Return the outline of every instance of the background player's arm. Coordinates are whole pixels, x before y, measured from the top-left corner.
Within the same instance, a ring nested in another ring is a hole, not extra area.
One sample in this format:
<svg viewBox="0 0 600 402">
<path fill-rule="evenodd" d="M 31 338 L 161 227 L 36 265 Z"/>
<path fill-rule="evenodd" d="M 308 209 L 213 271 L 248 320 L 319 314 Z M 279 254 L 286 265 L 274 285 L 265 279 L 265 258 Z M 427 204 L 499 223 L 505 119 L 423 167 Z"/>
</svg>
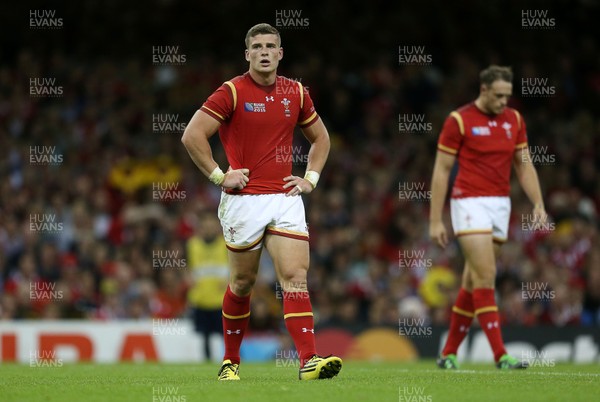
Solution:
<svg viewBox="0 0 600 402">
<path fill-rule="evenodd" d="M 205 176 L 209 177 L 218 165 L 214 160 L 212 155 L 212 151 L 208 140 L 218 131 L 220 124 L 217 120 L 198 109 L 187 125 L 181 140 L 188 152 L 191 158 L 196 165 Z M 231 170 L 226 173 L 221 186 L 227 188 L 244 188 L 249 180 L 247 176 L 249 173 L 248 169 L 240 169 L 236 170 Z"/>
<path fill-rule="evenodd" d="M 430 235 L 431 239 L 436 240 L 441 247 L 445 247 L 448 242 L 447 232 L 442 219 L 443 208 L 448 189 L 448 182 L 451 170 L 454 165 L 456 156 L 439 151 L 437 153 L 432 176 L 431 189 L 430 220 Z"/>
<path fill-rule="evenodd" d="M 307 138 L 311 145 L 308 155 L 308 161 L 306 170 L 321 173 L 328 156 L 330 148 L 330 140 L 328 132 L 322 120 L 319 117 L 316 122 L 307 127 L 302 129 L 303 134 Z M 310 193 L 313 189 L 312 184 L 306 179 L 295 176 L 290 176 L 283 178 L 287 183 L 282 187 L 287 188 L 291 188 L 289 195 L 296 195 L 297 190 L 296 186 L 300 187 L 302 193 Z"/>
<path fill-rule="evenodd" d="M 518 181 L 529 199 L 534 205 L 533 215 L 537 222 L 545 223 L 547 216 L 545 211 L 540 184 L 536 170 L 531 160 L 528 148 L 524 147 L 515 151 L 513 159 L 513 163 Z"/>
</svg>

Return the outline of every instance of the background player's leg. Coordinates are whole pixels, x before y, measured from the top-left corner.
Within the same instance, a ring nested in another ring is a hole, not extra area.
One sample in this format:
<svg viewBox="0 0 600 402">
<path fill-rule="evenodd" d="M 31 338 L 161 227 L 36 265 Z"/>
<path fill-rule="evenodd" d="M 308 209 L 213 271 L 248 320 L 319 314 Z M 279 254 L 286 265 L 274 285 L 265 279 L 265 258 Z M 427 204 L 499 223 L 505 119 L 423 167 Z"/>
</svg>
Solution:
<svg viewBox="0 0 600 402">
<path fill-rule="evenodd" d="M 451 313 L 449 331 L 444 348 L 441 356 L 456 355 L 459 347 L 469 331 L 474 315 L 474 311 L 472 293 L 473 286 L 471 269 L 468 262 L 466 261 L 462 277 L 462 285 Z"/>
<path fill-rule="evenodd" d="M 230 268 L 230 282 L 224 296 L 222 312 L 223 333 L 225 348 L 225 352 L 223 360 L 229 360 L 235 364 L 239 364 L 240 360 L 239 349 L 249 320 L 250 310 L 250 294 L 256 279 L 261 250 L 253 250 L 255 251 L 237 252 L 228 251 L 228 255 Z"/>
<path fill-rule="evenodd" d="M 493 243 L 491 234 L 474 234 L 459 237 L 459 241 L 464 254 L 470 268 L 473 285 L 473 303 L 475 314 L 478 318 L 480 325 L 485 333 L 492 348 L 496 363 L 506 352 L 502 339 L 500 327 L 498 309 L 496 305 L 494 289 L 496 272 L 495 255 L 495 248 Z"/>
<path fill-rule="evenodd" d="M 308 241 L 295 239 L 271 234 L 266 234 L 264 243 L 273 260 L 278 279 L 283 289 L 283 303 L 285 324 L 294 342 L 300 358 L 301 366 L 316 353 L 314 334 L 314 324 L 312 308 L 307 287 L 307 273 L 309 266 L 309 246 Z"/>
</svg>

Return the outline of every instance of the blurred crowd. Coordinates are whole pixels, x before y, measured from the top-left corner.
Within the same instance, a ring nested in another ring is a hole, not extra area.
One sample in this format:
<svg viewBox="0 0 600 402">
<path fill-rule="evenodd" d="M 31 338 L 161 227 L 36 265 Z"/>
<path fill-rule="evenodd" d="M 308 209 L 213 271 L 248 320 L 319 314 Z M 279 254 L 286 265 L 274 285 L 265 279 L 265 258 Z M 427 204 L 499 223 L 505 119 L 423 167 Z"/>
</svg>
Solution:
<svg viewBox="0 0 600 402">
<path fill-rule="evenodd" d="M 212 242 L 203 230 L 201 217 L 216 214 L 220 193 L 194 166 L 180 141 L 181 127 L 155 130 L 156 115 L 168 115 L 185 124 L 204 101 L 223 81 L 246 71 L 242 60 L 223 60 L 204 54 L 181 65 L 152 65 L 150 57 L 82 63 L 58 51 L 46 56 L 24 49 L 0 68 L 0 319 L 86 319 L 101 320 L 186 317 L 189 313 L 187 293 L 197 279 L 189 265 L 189 240 Z M 439 131 L 448 112 L 477 97 L 479 70 L 487 66 L 465 53 L 457 52 L 442 65 L 399 66 L 392 51 L 390 56 L 376 58 L 353 71 L 313 55 L 305 60 L 283 60 L 280 73 L 308 85 L 317 110 L 331 133 L 332 150 L 317 190 L 305 198 L 310 233 L 311 261 L 309 284 L 317 325 L 398 325 L 399 318 L 424 318 L 426 323 L 446 325 L 459 285 L 464 261 L 455 241 L 443 251 L 428 239 L 428 197 L 407 197 L 401 189 L 423 187 L 428 191 Z M 544 230 L 533 230 L 526 222 L 532 208 L 518 183 L 513 181 L 510 235 L 498 261 L 497 298 L 505 325 L 600 325 L 600 241 L 598 236 L 600 199 L 600 117 L 590 99 L 598 100 L 600 81 L 598 51 L 594 42 L 585 41 L 552 65 L 529 59 L 515 67 L 514 106 L 521 111 L 528 125 L 530 147 L 541 157 L 536 163 L 551 224 Z M 281 302 L 271 263 L 265 251 L 252 301 L 251 331 L 278 331 L 282 325 Z M 547 76 L 558 90 L 551 98 L 519 97 L 519 76 Z M 32 96 L 29 77 L 54 77 L 63 90 L 60 96 Z M 399 130 L 399 114 L 422 114 L 431 129 L 416 133 Z M 216 135 L 212 140 L 216 160 L 226 168 L 225 157 Z M 298 130 L 296 146 L 308 153 L 308 145 Z M 293 171 L 301 175 L 306 167 L 298 162 Z M 484 63 L 503 61 L 493 54 Z M 50 156 L 46 160 L 32 159 L 31 154 Z M 172 183 L 157 190 L 157 183 Z"/>
</svg>

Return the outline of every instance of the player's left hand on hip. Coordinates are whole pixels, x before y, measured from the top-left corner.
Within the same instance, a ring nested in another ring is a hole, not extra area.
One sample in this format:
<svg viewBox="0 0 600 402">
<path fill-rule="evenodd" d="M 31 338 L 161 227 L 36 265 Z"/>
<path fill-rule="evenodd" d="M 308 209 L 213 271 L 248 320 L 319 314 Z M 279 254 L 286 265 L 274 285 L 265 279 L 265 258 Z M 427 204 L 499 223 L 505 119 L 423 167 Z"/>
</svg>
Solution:
<svg viewBox="0 0 600 402">
<path fill-rule="evenodd" d="M 302 194 L 302 193 L 309 194 L 313 189 L 312 185 L 308 181 L 303 178 L 296 176 L 286 176 L 283 180 L 287 182 L 283 187 L 285 189 L 289 189 L 285 196 L 294 196 Z"/>
</svg>

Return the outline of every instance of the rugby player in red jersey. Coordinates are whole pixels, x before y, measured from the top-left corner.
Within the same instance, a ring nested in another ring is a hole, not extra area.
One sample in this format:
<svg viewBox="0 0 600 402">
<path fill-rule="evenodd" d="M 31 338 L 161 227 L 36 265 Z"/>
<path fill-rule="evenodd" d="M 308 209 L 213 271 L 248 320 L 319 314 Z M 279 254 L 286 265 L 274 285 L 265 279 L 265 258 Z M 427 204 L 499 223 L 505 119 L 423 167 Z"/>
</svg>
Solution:
<svg viewBox="0 0 600 402">
<path fill-rule="evenodd" d="M 321 357 L 316 354 L 312 308 L 306 284 L 307 273 L 309 266 L 309 237 L 301 194 L 310 194 L 316 186 L 330 150 L 329 135 L 315 108 L 308 92 L 300 83 L 277 75 L 277 67 L 284 54 L 279 33 L 274 27 L 264 23 L 253 26 L 247 33 L 245 57 L 249 64 L 249 71 L 226 82 L 214 92 L 194 115 L 184 131 L 182 141 L 196 166 L 214 184 L 223 188 L 218 214 L 222 225 L 229 258 L 230 281 L 223 300 L 223 333 L 225 345 L 224 360 L 218 375 L 218 380 L 239 380 L 240 347 L 250 315 L 250 294 L 256 279 L 262 247 L 266 248 L 273 260 L 278 279 L 282 286 L 284 319 L 300 358 L 300 380 L 331 378 L 338 374 L 342 365 L 341 359 L 335 356 Z M 292 159 L 285 153 L 292 148 L 293 132 L 297 125 L 311 144 L 305 177 L 292 176 Z M 225 174 L 214 161 L 208 139 L 218 131 L 230 165 Z"/>
<path fill-rule="evenodd" d="M 547 217 L 537 174 L 529 156 L 525 123 L 518 111 L 507 106 L 508 99 L 512 94 L 512 71 L 509 67 L 491 66 L 480 73 L 480 94 L 476 100 L 452 112 L 446 120 L 438 141 L 438 150 L 434 167 L 431 186 L 430 237 L 444 248 L 448 242 L 448 236 L 442 220 L 442 212 L 448 188 L 448 180 L 454 164 L 458 159 L 458 172 L 451 194 L 451 217 L 453 229 L 466 260 L 462 278 L 461 288 L 451 314 L 449 334 L 444 348 L 437 361 L 439 367 L 449 369 L 458 368 L 456 353 L 475 316 L 486 335 L 492 349 L 497 367 L 503 369 L 527 368 L 527 364 L 506 353 L 502 338 L 498 312 L 494 295 L 496 268 L 495 262 L 502 243 L 506 240 L 510 213 L 510 201 L 509 197 L 511 166 L 515 168 L 516 175 L 525 193 L 533 204 L 533 216 L 538 223 L 545 223 Z"/>
</svg>

